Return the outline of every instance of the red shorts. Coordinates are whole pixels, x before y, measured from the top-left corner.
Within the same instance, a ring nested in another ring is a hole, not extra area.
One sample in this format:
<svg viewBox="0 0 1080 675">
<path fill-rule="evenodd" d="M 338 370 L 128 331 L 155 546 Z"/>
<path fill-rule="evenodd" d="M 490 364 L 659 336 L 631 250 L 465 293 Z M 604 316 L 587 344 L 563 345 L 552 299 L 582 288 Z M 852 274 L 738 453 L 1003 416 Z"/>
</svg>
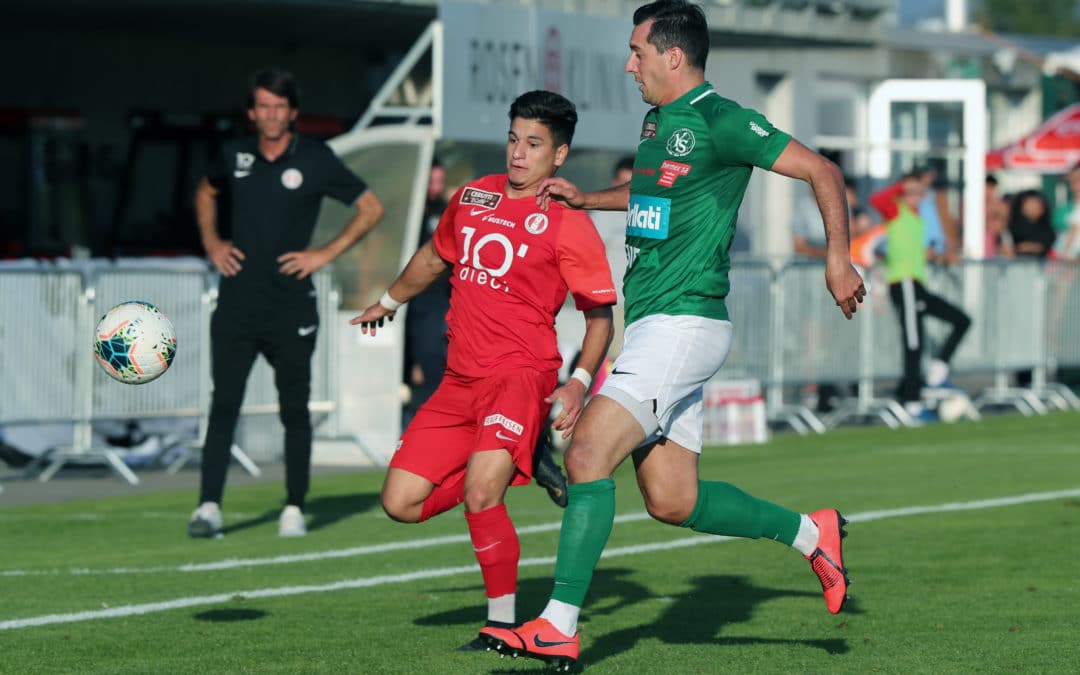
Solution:
<svg viewBox="0 0 1080 675">
<path fill-rule="evenodd" d="M 540 433 L 547 421 L 550 407 L 544 400 L 558 385 L 556 371 L 517 370 L 484 378 L 468 378 L 446 372 L 437 390 L 419 409 L 402 436 L 389 466 L 409 471 L 439 485 L 452 478 L 463 476 L 469 458 L 475 452 L 505 448 L 511 455 L 518 470 L 510 485 L 527 484 L 531 479 L 534 448 Z"/>
</svg>

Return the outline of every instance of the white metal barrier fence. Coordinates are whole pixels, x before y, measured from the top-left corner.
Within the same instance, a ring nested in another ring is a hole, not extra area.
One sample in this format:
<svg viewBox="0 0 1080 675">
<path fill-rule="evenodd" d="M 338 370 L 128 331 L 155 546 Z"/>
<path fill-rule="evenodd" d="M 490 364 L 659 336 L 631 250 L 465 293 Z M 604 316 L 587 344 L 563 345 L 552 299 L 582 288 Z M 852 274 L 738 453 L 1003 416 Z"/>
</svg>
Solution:
<svg viewBox="0 0 1080 675">
<path fill-rule="evenodd" d="M 869 295 L 852 321 L 845 321 L 825 287 L 822 263 L 798 261 L 776 266 L 764 261 L 744 260 L 733 266 L 728 307 L 735 329 L 732 353 L 717 379 L 756 377 L 766 386 L 769 420 L 788 424 L 799 432 L 822 431 L 853 417 L 876 417 L 893 426 L 917 424 L 896 401 L 876 393 L 884 384 L 893 385 L 903 375 L 899 323 L 889 295 L 882 267 L 864 271 Z M 990 375 L 994 383 L 975 396 L 976 408 L 1007 404 L 1028 415 L 1045 413 L 1049 408 L 1080 409 L 1080 401 L 1069 389 L 1052 381 L 1058 368 L 1080 366 L 1080 266 L 1074 263 L 993 260 L 967 262 L 947 268 L 931 267 L 927 287 L 963 308 L 974 320 L 951 363 L 954 375 Z M 809 383 L 855 384 L 857 392 L 823 420 L 799 403 L 786 401 L 792 387 Z M 929 342 L 944 339 L 944 328 L 929 318 L 925 327 Z M 1032 373 L 1031 387 L 1010 386 L 1011 375 L 1029 369 Z"/>
<path fill-rule="evenodd" d="M 216 277 L 203 260 L 136 260 L 93 260 L 70 265 L 65 270 L 43 263 L 36 268 L 0 269 L 0 295 L 6 320 L 0 323 L 0 409 L 0 427 L 24 424 L 71 423 L 71 445 L 54 449 L 38 461 L 37 466 L 45 466 L 39 478 L 46 481 L 67 463 L 104 464 L 133 484 L 139 480 L 113 448 L 95 445 L 91 430 L 95 421 L 188 418 L 198 422 L 198 438 L 190 439 L 193 446 L 201 445 L 211 393 L 209 326 L 216 290 Z M 177 334 L 177 355 L 168 374 L 154 382 L 140 386 L 117 384 L 98 367 L 92 355 L 93 333 L 97 320 L 108 308 L 127 300 L 145 300 L 158 306 L 168 315 Z M 319 330 L 314 356 L 310 408 L 315 414 L 333 412 L 337 398 L 332 356 L 335 352 L 336 330 Z M 278 412 L 272 370 L 264 359 L 258 359 L 248 382 L 241 418 Z M 327 269 L 314 274 L 320 316 L 336 318 L 338 295 Z M 249 471 L 259 470 L 242 450 L 233 451 Z M 253 452 L 254 459 L 269 460 L 274 454 Z"/>
<path fill-rule="evenodd" d="M 93 446 L 91 427 L 96 421 L 171 417 L 197 420 L 201 442 L 210 396 L 209 322 L 215 291 L 215 278 L 202 260 L 169 263 L 144 261 L 94 261 L 67 268 L 45 265 L 0 268 L 0 301 L 5 319 L 0 327 L 0 425 L 71 423 L 72 443 L 49 454 L 43 480 L 70 461 L 103 463 L 131 482 L 139 480 L 111 449 Z M 775 266 L 763 261 L 739 261 L 732 270 L 728 306 L 735 329 L 731 354 L 718 380 L 745 378 L 760 381 L 765 389 L 769 418 L 802 432 L 823 430 L 853 416 L 877 417 L 892 426 L 914 423 L 899 404 L 875 391 L 901 377 L 901 355 L 898 323 L 880 268 L 866 272 L 869 295 L 854 320 L 846 322 L 825 289 L 823 265 L 798 262 Z M 1010 404 L 1025 414 L 1039 414 L 1050 408 L 1080 408 L 1073 392 L 1053 382 L 1057 368 L 1080 366 L 1080 268 L 1076 264 L 987 261 L 933 269 L 927 286 L 963 307 L 974 320 L 953 361 L 953 373 L 989 375 L 994 383 L 975 398 L 979 406 Z M 178 355 L 166 377 L 145 386 L 124 386 L 109 380 L 93 362 L 91 346 L 95 322 L 110 306 L 134 298 L 156 303 L 171 317 L 178 334 Z M 338 407 L 341 395 L 336 361 L 338 333 L 333 327 L 339 301 L 328 271 L 315 275 L 321 326 L 314 356 L 311 411 L 327 415 Z M 825 420 L 796 403 L 784 401 L 791 388 L 807 383 L 855 383 L 858 391 Z M 271 368 L 260 358 L 250 379 L 242 412 L 245 419 L 277 412 Z M 1032 370 L 1031 387 L 1010 386 L 1010 376 L 1018 370 Z M 281 436 L 277 425 L 259 422 L 260 434 Z M 941 330 L 928 320 L 928 338 L 940 340 Z M 275 453 L 253 451 L 256 460 L 272 459 Z"/>
</svg>

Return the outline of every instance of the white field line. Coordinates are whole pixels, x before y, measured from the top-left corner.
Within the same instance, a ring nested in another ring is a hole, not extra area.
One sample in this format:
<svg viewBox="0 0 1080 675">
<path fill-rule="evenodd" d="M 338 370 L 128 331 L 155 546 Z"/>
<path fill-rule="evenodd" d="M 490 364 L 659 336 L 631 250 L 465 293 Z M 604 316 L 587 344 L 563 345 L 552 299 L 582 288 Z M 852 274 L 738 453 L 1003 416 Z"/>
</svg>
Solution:
<svg viewBox="0 0 1080 675">
<path fill-rule="evenodd" d="M 0 577 L 60 575 L 94 575 L 162 573 L 167 572 L 203 572 L 229 569 L 310 562 L 368 555 L 404 550 L 412 550 L 452 544 L 471 543 L 469 534 L 462 534 L 416 539 L 332 550 L 275 556 L 263 558 L 229 559 L 203 563 L 189 563 L 177 566 L 141 567 L 125 567 L 98 569 L 76 568 L 57 570 L 0 570 Z M 519 535 L 556 531 L 561 528 L 561 521 L 517 528 Z M 646 512 L 616 516 L 615 523 L 625 523 L 650 519 Z"/>
<path fill-rule="evenodd" d="M 480 566 L 472 565 L 427 569 L 401 574 L 351 579 L 325 584 L 268 588 L 181 598 L 165 601 L 70 613 L 48 615 L 0 621 L 0 631 L 31 627 L 141 615 L 191 607 L 225 603 L 239 598 L 248 599 L 271 598 L 378 586 L 476 572 Z M 846 516 L 851 523 L 865 522 L 908 516 L 984 509 L 1032 503 L 1080 496 L 1080 488 L 1060 491 L 1027 494 L 1001 498 L 862 512 Z M 735 538 L 697 535 L 674 540 L 607 549 L 602 556 L 604 559 L 729 541 Z M 554 564 L 555 556 L 521 559 L 519 568 Z M 645 519 L 646 514 L 632 514 L 626 518 L 637 520 Z M 437 540 L 448 540 L 452 537 L 442 537 Z"/>
</svg>

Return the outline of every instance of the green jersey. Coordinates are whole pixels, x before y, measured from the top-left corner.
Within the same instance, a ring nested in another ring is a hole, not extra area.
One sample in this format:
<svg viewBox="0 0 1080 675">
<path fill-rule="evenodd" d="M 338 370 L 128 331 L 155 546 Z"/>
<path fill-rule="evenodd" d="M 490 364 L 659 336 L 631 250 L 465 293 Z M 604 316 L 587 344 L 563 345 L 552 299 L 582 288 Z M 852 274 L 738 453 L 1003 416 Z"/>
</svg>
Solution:
<svg viewBox="0 0 1080 675">
<path fill-rule="evenodd" d="M 730 247 L 735 231 L 737 214 L 754 166 L 769 169 L 792 138 L 771 125 L 762 115 L 722 97 L 706 82 L 665 106 L 651 109 L 645 116 L 634 165 L 626 228 L 627 269 L 624 281 L 626 324 L 653 314 L 692 315 L 725 320 L 729 318 L 724 300 L 729 291 Z"/>
</svg>

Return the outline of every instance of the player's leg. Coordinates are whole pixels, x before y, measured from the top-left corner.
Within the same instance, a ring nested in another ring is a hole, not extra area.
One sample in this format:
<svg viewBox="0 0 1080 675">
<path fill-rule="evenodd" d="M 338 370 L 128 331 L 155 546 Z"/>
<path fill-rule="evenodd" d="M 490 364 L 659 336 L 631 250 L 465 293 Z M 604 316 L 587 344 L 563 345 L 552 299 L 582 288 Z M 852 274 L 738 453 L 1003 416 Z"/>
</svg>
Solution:
<svg viewBox="0 0 1080 675">
<path fill-rule="evenodd" d="M 319 321 L 313 304 L 288 312 L 281 322 L 281 329 L 267 340 L 263 352 L 273 369 L 279 404 L 279 418 L 284 428 L 284 447 L 286 475 L 286 505 L 303 510 L 310 483 L 310 464 L 312 445 L 312 427 L 309 409 L 312 370 L 311 363 L 316 341 L 316 332 L 305 332 L 308 327 Z"/>
<path fill-rule="evenodd" d="M 211 363 L 213 388 L 206 435 L 203 446 L 200 467 L 200 487 L 199 506 L 189 520 L 189 535 L 195 537 L 209 537 L 217 535 L 223 529 L 220 510 L 230 457 L 230 451 L 248 376 L 257 354 L 257 344 L 254 336 L 247 334 L 248 328 L 225 308 L 219 306 L 211 319 Z"/>
<path fill-rule="evenodd" d="M 923 329 L 921 316 L 916 295 L 916 282 L 911 279 L 905 279 L 890 285 L 889 290 L 892 301 L 897 312 L 903 350 L 903 374 L 898 394 L 900 400 L 912 415 L 917 416 L 922 414 L 921 393 L 922 382 L 921 369 L 921 362 L 923 339 Z"/>
<path fill-rule="evenodd" d="M 948 378 L 951 359 L 963 338 L 971 326 L 971 317 L 959 307 L 939 296 L 926 290 L 922 285 L 917 284 L 917 296 L 925 307 L 925 314 L 937 318 L 950 324 L 951 328 L 948 336 L 932 362 L 927 374 L 927 385 L 934 387 L 943 385 Z"/>
<path fill-rule="evenodd" d="M 465 511 L 473 547 L 482 573 L 488 605 L 487 622 L 478 635 L 485 645 L 500 644 L 503 639 L 514 639 L 510 630 L 516 622 L 515 607 L 520 544 L 517 533 L 503 501 L 508 486 L 528 483 L 533 465 L 533 453 L 539 433 L 547 424 L 548 406 L 543 399 L 557 384 L 556 372 L 541 373 L 523 370 L 487 377 L 476 386 L 475 412 L 478 426 L 474 443 L 477 449 L 469 458 L 465 481 Z"/>
<path fill-rule="evenodd" d="M 465 469 L 475 441 L 476 427 L 469 381 L 445 373 L 440 385 L 431 397 L 417 412 L 402 436 L 397 450 L 394 454 L 382 490 L 382 507 L 393 520 L 411 523 L 423 522 L 460 504 L 464 498 Z"/>
</svg>

